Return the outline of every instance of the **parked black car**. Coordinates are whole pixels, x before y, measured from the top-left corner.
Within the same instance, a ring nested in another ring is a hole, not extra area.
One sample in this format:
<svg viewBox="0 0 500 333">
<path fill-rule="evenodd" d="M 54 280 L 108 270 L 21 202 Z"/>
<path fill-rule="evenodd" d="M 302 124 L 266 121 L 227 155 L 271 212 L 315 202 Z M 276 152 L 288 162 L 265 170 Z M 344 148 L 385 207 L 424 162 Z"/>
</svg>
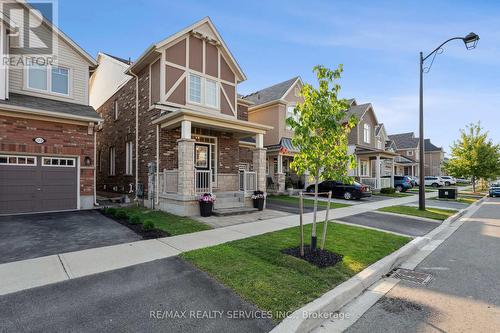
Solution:
<svg viewBox="0 0 500 333">
<path fill-rule="evenodd" d="M 329 181 L 324 181 L 318 184 L 318 192 L 321 193 L 332 191 L 332 196 L 337 197 L 341 197 L 347 200 L 354 199 L 360 199 L 363 197 L 370 197 L 372 194 L 370 187 L 354 182 L 351 184 L 344 184 L 340 182 L 327 180 Z M 314 193 L 315 186 L 314 184 L 307 187 L 306 190 L 309 193 Z"/>
</svg>

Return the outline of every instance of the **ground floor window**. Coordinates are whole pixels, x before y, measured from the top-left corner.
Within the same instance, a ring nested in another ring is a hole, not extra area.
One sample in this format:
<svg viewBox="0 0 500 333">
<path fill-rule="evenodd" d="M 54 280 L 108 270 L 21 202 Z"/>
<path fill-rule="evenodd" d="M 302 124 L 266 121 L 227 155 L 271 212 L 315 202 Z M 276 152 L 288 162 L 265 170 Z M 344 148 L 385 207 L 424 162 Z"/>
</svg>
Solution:
<svg viewBox="0 0 500 333">
<path fill-rule="evenodd" d="M 109 152 L 109 174 L 110 176 L 114 176 L 116 174 L 115 165 L 116 152 L 115 147 L 110 147 Z"/>
<path fill-rule="evenodd" d="M 369 174 L 369 165 L 368 161 L 364 160 L 360 161 L 360 176 L 368 176 Z"/>
<path fill-rule="evenodd" d="M 130 141 L 126 143 L 126 162 L 125 171 L 126 175 L 132 175 L 133 173 L 133 143 Z"/>
</svg>

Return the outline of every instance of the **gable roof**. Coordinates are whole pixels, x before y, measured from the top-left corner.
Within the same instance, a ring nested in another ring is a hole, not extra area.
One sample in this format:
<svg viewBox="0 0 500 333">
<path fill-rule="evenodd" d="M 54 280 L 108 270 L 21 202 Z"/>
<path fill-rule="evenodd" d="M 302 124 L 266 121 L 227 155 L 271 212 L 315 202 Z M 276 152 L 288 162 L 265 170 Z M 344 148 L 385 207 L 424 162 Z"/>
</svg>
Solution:
<svg viewBox="0 0 500 333">
<path fill-rule="evenodd" d="M 112 55 L 104 52 L 100 52 L 99 55 L 104 55 L 120 62 L 128 66 L 129 65 L 133 64 L 132 63 L 130 59 L 128 60 Z"/>
<path fill-rule="evenodd" d="M 97 66 L 96 60 L 88 53 L 63 32 L 49 20 L 42 15 L 40 16 L 43 25 L 51 27 L 54 31 L 60 37 L 72 48 L 78 53 L 88 62 L 93 66 Z M 29 10 L 33 10 L 33 8 L 30 4 L 23 0 L 17 0 L 15 1 Z"/>
<path fill-rule="evenodd" d="M 403 133 L 391 135 L 388 136 L 390 140 L 394 141 L 396 145 L 397 149 L 411 149 L 418 148 L 419 143 L 419 139 L 415 137 L 414 133 L 413 132 L 409 132 L 407 133 Z"/>
<path fill-rule="evenodd" d="M 371 109 L 373 113 L 375 120 L 376 124 L 378 121 L 375 114 L 371 103 L 359 104 L 355 104 L 353 103 L 349 109 L 347 111 L 347 117 L 349 117 L 353 114 L 358 120 L 358 122 L 362 118 L 367 111 Z M 349 99 L 348 102 L 350 101 Z"/>
<path fill-rule="evenodd" d="M 80 119 L 88 121 L 101 121 L 102 119 L 92 106 L 85 105 L 50 99 L 15 93 L 9 93 L 9 100 L 0 100 L 0 105 L 4 108 L 11 108 L 17 111 L 20 107 L 23 110 L 31 110 L 58 117 L 73 119 Z"/>
<path fill-rule="evenodd" d="M 277 100 L 284 99 L 285 95 L 289 90 L 301 77 L 297 76 L 290 79 L 260 90 L 245 96 L 242 98 L 251 102 L 256 106 L 260 105 Z"/>
<path fill-rule="evenodd" d="M 222 48 L 230 59 L 232 63 L 235 67 L 236 72 L 236 76 L 242 81 L 246 80 L 246 76 L 236 60 L 222 38 L 220 34 L 211 20 L 208 16 L 179 31 L 160 41 L 149 46 L 144 52 L 133 64 L 130 69 L 130 71 L 135 71 L 135 69 L 139 67 L 142 61 L 146 60 L 151 53 L 156 51 L 167 44 L 205 24 L 207 24 L 211 29 L 220 43 Z M 232 65 L 228 63 L 230 66 Z"/>
<path fill-rule="evenodd" d="M 431 143 L 430 139 L 425 139 L 424 142 L 424 147 L 425 151 L 440 151 L 443 149 L 440 147 L 438 147 Z"/>
</svg>

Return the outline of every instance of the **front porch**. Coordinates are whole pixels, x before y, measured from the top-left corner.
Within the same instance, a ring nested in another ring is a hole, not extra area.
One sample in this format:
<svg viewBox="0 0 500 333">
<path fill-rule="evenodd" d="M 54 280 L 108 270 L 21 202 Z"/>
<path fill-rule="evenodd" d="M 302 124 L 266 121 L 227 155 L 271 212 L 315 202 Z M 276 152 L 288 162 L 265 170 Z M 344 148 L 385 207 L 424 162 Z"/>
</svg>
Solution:
<svg viewBox="0 0 500 333">
<path fill-rule="evenodd" d="M 282 194 L 290 189 L 301 190 L 306 187 L 307 177 L 298 175 L 290 166 L 293 161 L 293 156 L 299 151 L 294 146 L 289 138 L 281 138 L 280 143 L 278 144 L 266 147 L 267 151 L 266 165 L 267 181 L 267 191 L 271 193 Z"/>
<path fill-rule="evenodd" d="M 368 147 L 357 147 L 355 151 L 357 162 L 357 168 L 355 171 L 355 176 L 359 182 L 370 187 L 375 190 L 380 190 L 384 188 L 394 187 L 394 178 L 395 172 L 394 163 L 394 159 L 398 154 L 391 152 Z"/>
<path fill-rule="evenodd" d="M 266 177 L 265 173 L 266 151 L 263 145 L 263 135 L 269 127 L 219 115 L 203 114 L 196 112 L 183 110 L 170 113 L 156 120 L 157 129 L 156 162 L 157 168 L 150 172 L 150 180 L 153 190 L 150 199 L 151 206 L 182 216 L 194 216 L 199 215 L 198 196 L 205 193 L 212 193 L 216 195 L 215 209 L 242 209 L 252 206 L 251 196 L 255 190 L 265 191 Z M 254 136 L 256 144 L 251 150 L 252 163 L 243 168 L 240 159 L 240 138 Z"/>
</svg>

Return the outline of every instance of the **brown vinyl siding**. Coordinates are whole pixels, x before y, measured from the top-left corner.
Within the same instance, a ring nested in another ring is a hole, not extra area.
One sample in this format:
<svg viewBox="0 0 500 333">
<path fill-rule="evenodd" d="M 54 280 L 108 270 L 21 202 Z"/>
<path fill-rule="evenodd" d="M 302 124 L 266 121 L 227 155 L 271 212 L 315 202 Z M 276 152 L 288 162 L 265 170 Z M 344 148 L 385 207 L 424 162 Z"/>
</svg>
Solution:
<svg viewBox="0 0 500 333">
<path fill-rule="evenodd" d="M 221 79 L 226 80 L 224 81 L 234 82 L 235 80 L 235 76 L 233 72 L 230 67 L 225 60 L 221 54 L 220 58 L 221 68 Z"/>
<path fill-rule="evenodd" d="M 203 41 L 193 36 L 189 36 L 189 68 L 199 72 L 202 72 L 203 68 L 202 69 L 203 63 Z"/>
<path fill-rule="evenodd" d="M 207 74 L 214 77 L 218 77 L 218 58 L 217 60 L 218 52 L 217 47 L 209 43 L 206 43 L 206 66 L 205 70 L 206 74 Z"/>
<path fill-rule="evenodd" d="M 151 104 L 153 104 L 160 101 L 160 60 L 159 58 L 156 62 L 151 65 Z"/>
</svg>

